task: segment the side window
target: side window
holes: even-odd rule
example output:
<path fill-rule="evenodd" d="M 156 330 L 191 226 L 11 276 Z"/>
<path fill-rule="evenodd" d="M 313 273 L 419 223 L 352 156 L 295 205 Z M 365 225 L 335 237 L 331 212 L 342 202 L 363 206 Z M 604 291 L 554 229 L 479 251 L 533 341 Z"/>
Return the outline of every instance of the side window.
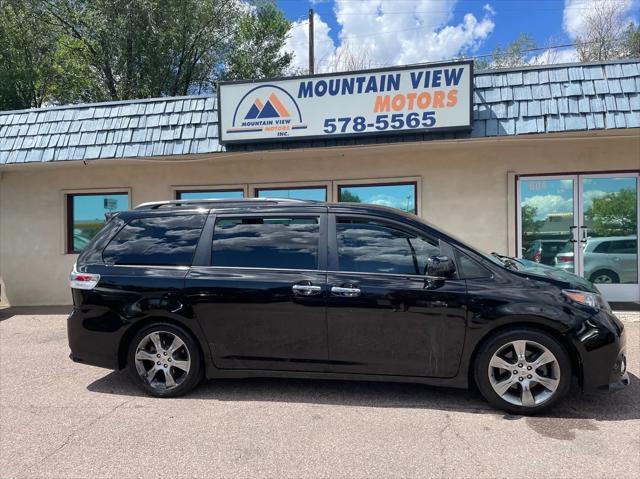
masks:
<path fill-rule="evenodd" d="M 478 262 L 474 260 L 462 252 L 458 251 L 457 255 L 458 257 L 458 263 L 460 271 L 460 277 L 464 279 L 487 278 L 492 276 L 492 273 Z"/>
<path fill-rule="evenodd" d="M 612 241 L 608 252 L 612 254 L 636 254 L 636 241 L 632 240 L 619 240 L 617 241 Z"/>
<path fill-rule="evenodd" d="M 608 241 L 604 241 L 596 246 L 593 251 L 595 253 L 608 253 L 611 242 Z"/>
<path fill-rule="evenodd" d="M 436 240 L 428 239 L 400 229 L 390 224 L 364 219 L 338 218 L 336 224 L 339 271 L 423 275 L 424 274 L 428 257 L 441 253 Z"/>
<path fill-rule="evenodd" d="M 212 266 L 256 268 L 301 269 L 313 270 L 318 268 L 318 257 L 320 233 L 318 217 L 239 217 L 235 218 L 221 218 L 217 220 L 214 231 L 212 249 Z"/>
<path fill-rule="evenodd" d="M 66 247 L 67 253 L 78 253 L 84 250 L 91 240 L 100 230 L 106 222 L 105 213 L 112 213 L 128 209 L 129 200 L 127 193 L 80 193 L 78 194 L 68 194 L 66 198 L 67 202 L 67 216 Z"/>
<path fill-rule="evenodd" d="M 103 261 L 119 265 L 152 265 L 175 266 L 187 266 L 191 265 L 196 246 L 207 215 L 190 215 L 188 216 L 168 216 L 141 218 L 132 220 L 126 225 L 119 232 L 107 246 L 103 252 Z"/>

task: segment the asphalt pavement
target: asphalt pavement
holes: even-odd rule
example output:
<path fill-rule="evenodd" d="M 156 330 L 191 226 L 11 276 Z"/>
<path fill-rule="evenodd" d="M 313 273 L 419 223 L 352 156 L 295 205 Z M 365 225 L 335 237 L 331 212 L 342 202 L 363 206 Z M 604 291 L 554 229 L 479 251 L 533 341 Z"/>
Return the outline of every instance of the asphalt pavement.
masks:
<path fill-rule="evenodd" d="M 0 478 L 166 478 L 223 477 L 303 478 L 310 477 L 345 478 L 437 477 L 444 478 L 640 478 L 640 313 L 624 313 L 628 335 L 630 386 L 615 394 L 582 395 L 578 390 L 547 415 L 529 418 L 504 414 L 489 407 L 478 395 L 466 391 L 409 384 L 359 382 L 265 379 L 208 381 L 186 398 L 160 400 L 143 396 L 123 373 L 72 363 L 68 358 L 64 308 L 0 309 Z"/>

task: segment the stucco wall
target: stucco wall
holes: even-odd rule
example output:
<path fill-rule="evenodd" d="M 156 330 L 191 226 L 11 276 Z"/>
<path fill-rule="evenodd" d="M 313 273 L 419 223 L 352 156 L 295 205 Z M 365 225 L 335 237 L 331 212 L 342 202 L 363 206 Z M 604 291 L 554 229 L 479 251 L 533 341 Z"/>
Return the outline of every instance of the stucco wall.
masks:
<path fill-rule="evenodd" d="M 640 170 L 640 131 L 636 129 L 575 135 L 538 135 L 529 137 L 374 145 L 365 147 L 207 155 L 185 161 L 168 160 L 115 160 L 29 165 L 19 165 L 3 168 L 0 183 L 0 280 L 3 284 L 1 301 L 16 305 L 70 304 L 67 276 L 77 256 L 64 254 L 64 190 L 97 189 L 130 189 L 132 206 L 147 201 L 170 199 L 175 186 L 213 185 L 367 179 L 419 178 L 419 213 L 428 220 L 486 250 L 515 252 L 515 174 Z"/>

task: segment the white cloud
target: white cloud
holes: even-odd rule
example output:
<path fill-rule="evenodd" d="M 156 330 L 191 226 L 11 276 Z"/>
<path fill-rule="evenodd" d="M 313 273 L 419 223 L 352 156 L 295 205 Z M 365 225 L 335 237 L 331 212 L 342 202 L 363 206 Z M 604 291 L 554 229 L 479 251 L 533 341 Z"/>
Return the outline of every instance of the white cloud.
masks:
<path fill-rule="evenodd" d="M 578 57 L 576 49 L 572 47 L 559 49 L 548 49 L 539 54 L 532 57 L 529 63 L 533 65 L 552 64 L 558 64 L 576 62 L 578 61 Z"/>
<path fill-rule="evenodd" d="M 294 57 L 292 63 L 293 69 L 307 69 L 309 58 L 308 52 L 309 36 L 309 28 L 307 20 L 300 20 L 293 23 L 290 34 L 285 46 L 285 50 L 294 52 Z M 314 51 L 316 62 L 321 59 L 329 58 L 334 54 L 335 48 L 334 42 L 329 35 L 330 29 L 329 25 L 321 19 L 319 15 L 315 13 L 314 18 Z"/>
<path fill-rule="evenodd" d="M 474 53 L 494 29 L 494 9 L 488 4 L 484 6 L 484 17 L 478 18 L 470 13 L 465 14 L 461 23 L 451 24 L 457 0 L 418 0 L 411 2 L 398 2 L 394 0 L 363 0 L 357 1 L 335 0 L 334 11 L 340 28 L 339 45 L 334 45 L 329 35 L 328 25 L 317 14 L 314 21 L 317 67 L 317 71 L 326 71 L 331 65 L 335 66 L 335 58 L 343 58 L 346 52 L 366 53 L 367 61 L 374 67 L 449 59 L 462 53 Z M 308 25 L 296 21 L 286 48 L 295 52 L 294 67 L 306 68 L 308 60 Z"/>
<path fill-rule="evenodd" d="M 632 9 L 636 0 L 565 0 L 563 16 L 563 27 L 566 33 L 573 39 L 586 33 L 586 25 L 585 18 L 594 7 L 598 5 L 601 6 L 608 3 L 613 5 L 620 12 L 622 16 L 627 16 L 635 9 Z M 633 20 L 629 15 L 629 21 Z"/>
<path fill-rule="evenodd" d="M 565 213 L 569 213 L 573 212 L 573 201 L 571 197 L 567 198 L 559 195 L 538 195 L 527 198 L 522 204 L 536 208 L 536 219 L 545 219 L 550 214 Z"/>

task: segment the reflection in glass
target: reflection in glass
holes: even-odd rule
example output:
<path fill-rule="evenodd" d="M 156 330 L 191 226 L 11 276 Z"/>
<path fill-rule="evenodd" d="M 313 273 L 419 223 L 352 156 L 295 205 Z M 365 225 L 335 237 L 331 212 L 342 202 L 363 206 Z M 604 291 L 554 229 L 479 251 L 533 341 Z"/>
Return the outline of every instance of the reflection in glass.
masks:
<path fill-rule="evenodd" d="M 103 257 L 105 262 L 120 265 L 151 265 L 174 266 L 190 266 L 194 255 L 196 245 L 207 215 L 190 215 L 188 216 L 169 216 L 142 218 L 132 220 L 122 228 L 104 250 Z"/>
<path fill-rule="evenodd" d="M 225 218 L 217 221 L 214 231 L 212 254 L 212 266 L 258 268 L 271 268 L 315 270 L 318 266 L 319 228 L 317 218 L 284 217 L 274 218 L 248 217 L 244 218 Z"/>
<path fill-rule="evenodd" d="M 407 212 L 416 213 L 416 183 L 405 183 L 403 184 L 371 185 L 341 185 L 338 189 L 338 201 L 343 202 L 349 202 L 374 204 L 392 207 Z"/>
<path fill-rule="evenodd" d="M 574 185 L 573 179 L 533 179 L 531 180 L 521 180 L 520 185 L 521 203 L 520 204 L 522 257 L 542 264 L 561 267 L 570 271 L 574 271 L 572 233 L 572 228 L 574 224 L 574 205 L 573 201 Z M 558 255 L 562 252 L 567 252 L 563 257 Z"/>
<path fill-rule="evenodd" d="M 336 226 L 339 267 L 339 271 L 420 275 L 425 274 L 427 259 L 431 256 L 439 254 L 440 250 L 437 243 L 385 224 L 373 221 L 339 218 Z"/>
<path fill-rule="evenodd" d="M 68 206 L 68 213 L 70 220 L 69 242 L 70 248 L 73 252 L 81 252 L 102 227 L 106 221 L 105 213 L 111 213 L 126 210 L 128 209 L 128 196 L 125 192 L 121 194 L 79 194 L 69 195 Z"/>
<path fill-rule="evenodd" d="M 326 201 L 326 188 L 322 187 L 318 188 L 301 188 L 265 189 L 260 189 L 256 190 L 257 197 L 266 198 L 290 198 L 304 200 Z"/>
<path fill-rule="evenodd" d="M 236 199 L 243 198 L 244 194 L 243 190 L 203 190 L 199 191 L 177 191 L 177 199 L 182 199 L 186 200 L 193 199 Z"/>
<path fill-rule="evenodd" d="M 637 181 L 635 177 L 613 177 L 586 178 L 583 182 L 582 196 L 585 228 L 581 240 L 584 253 L 584 277 L 595 283 L 605 284 L 626 283 L 638 283 L 637 204 Z"/>

